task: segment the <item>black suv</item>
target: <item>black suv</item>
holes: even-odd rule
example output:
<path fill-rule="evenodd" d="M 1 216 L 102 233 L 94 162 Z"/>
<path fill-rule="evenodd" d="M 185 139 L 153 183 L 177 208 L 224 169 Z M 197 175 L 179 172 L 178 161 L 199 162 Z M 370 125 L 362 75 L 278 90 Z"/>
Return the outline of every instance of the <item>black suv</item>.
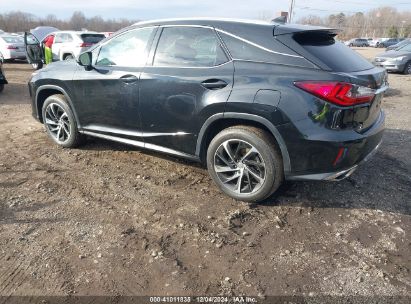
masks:
<path fill-rule="evenodd" d="M 81 55 L 77 60 L 54 63 L 35 73 L 29 83 L 34 117 L 43 123 L 50 137 L 62 147 L 75 147 L 88 135 L 167 153 L 205 163 L 212 178 L 225 193 L 238 200 L 255 202 L 265 199 L 278 189 L 283 180 L 339 180 L 351 174 L 360 162 L 367 159 L 380 143 L 384 127 L 384 116 L 381 106 L 382 93 L 387 87 L 385 70 L 374 66 L 334 38 L 338 31 L 326 28 L 235 20 L 184 19 L 138 23 L 115 34 Z"/>

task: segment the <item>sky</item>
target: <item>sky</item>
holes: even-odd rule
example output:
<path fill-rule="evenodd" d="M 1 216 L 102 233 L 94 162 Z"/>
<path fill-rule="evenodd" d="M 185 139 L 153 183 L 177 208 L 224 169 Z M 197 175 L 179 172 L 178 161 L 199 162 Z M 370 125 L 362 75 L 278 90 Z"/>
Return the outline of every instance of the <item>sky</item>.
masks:
<path fill-rule="evenodd" d="M 0 0 L 0 14 L 18 10 L 31 13 L 39 17 L 44 17 L 49 14 L 53 14 L 62 19 L 68 19 L 76 9 L 81 11 L 88 17 L 99 15 L 104 18 L 124 18 L 136 20 L 145 20 L 163 18 L 190 17 L 215 17 L 238 18 L 256 19 L 262 16 L 274 17 L 278 11 L 288 11 L 290 0 L 249 0 L 243 1 L 237 0 L 169 0 L 165 1 L 155 0 L 51 0 L 35 1 L 31 0 Z M 364 12 L 383 5 L 395 7 L 399 10 L 411 10 L 411 0 L 300 0 L 296 0 L 294 20 L 310 14 L 322 16 L 340 12 L 348 14 L 360 11 Z"/>

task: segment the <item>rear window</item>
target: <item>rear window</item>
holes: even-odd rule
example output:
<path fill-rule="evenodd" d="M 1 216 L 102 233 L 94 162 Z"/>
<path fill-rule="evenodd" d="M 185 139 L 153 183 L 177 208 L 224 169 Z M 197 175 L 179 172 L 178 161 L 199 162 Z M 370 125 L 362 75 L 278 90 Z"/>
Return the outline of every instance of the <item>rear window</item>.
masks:
<path fill-rule="evenodd" d="M 357 53 L 342 43 L 335 40 L 334 37 L 335 35 L 331 33 L 321 33 L 305 32 L 294 35 L 294 40 L 298 43 L 309 53 L 321 61 L 334 71 L 341 72 L 352 72 L 370 69 L 373 68 L 373 65 Z"/>
<path fill-rule="evenodd" d="M 90 43 L 95 44 L 99 42 L 106 37 L 105 36 L 104 34 L 81 34 L 80 36 L 84 43 Z"/>
<path fill-rule="evenodd" d="M 7 43 L 24 43 L 24 42 L 23 38 L 19 37 L 0 37 Z"/>

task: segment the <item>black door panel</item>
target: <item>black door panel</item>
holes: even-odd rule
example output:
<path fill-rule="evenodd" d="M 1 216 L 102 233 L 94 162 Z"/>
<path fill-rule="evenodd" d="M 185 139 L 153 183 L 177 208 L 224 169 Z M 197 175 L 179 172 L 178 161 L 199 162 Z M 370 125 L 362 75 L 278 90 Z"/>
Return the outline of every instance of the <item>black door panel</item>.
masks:
<path fill-rule="evenodd" d="M 75 106 L 78 110 L 80 122 L 84 129 L 93 129 L 93 126 L 104 126 L 114 128 L 136 130 L 140 130 L 141 126 L 140 123 L 138 105 L 138 79 L 140 75 L 140 68 L 135 68 L 110 67 L 106 68 L 98 68 L 88 71 L 83 69 L 76 72 L 73 82 L 74 87 L 76 87 Z M 126 75 L 129 79 L 132 75 L 132 82 L 122 78 Z"/>
<path fill-rule="evenodd" d="M 233 80 L 233 63 L 229 62 L 218 67 L 208 68 L 166 68 L 146 67 L 140 78 L 140 102 L 142 125 L 142 130 L 145 134 L 145 142 L 168 147 L 187 153 L 194 153 L 198 133 L 205 120 L 210 116 L 216 113 L 223 113 L 225 104 L 231 92 Z M 225 82 L 225 86 L 217 90 L 209 89 L 204 86 L 203 81 L 212 77 L 220 79 Z"/>
<path fill-rule="evenodd" d="M 35 36 L 31 33 L 25 32 L 24 37 L 24 41 L 26 50 L 26 54 L 28 62 L 31 64 L 35 64 L 42 63 L 44 59 L 43 47 L 42 49 L 41 44 Z"/>
<path fill-rule="evenodd" d="M 153 64 L 145 67 L 140 80 L 140 102 L 142 129 L 146 143 L 164 146 L 168 148 L 191 154 L 194 154 L 197 140 L 197 136 L 205 120 L 215 113 L 223 113 L 226 102 L 231 92 L 233 81 L 234 66 L 225 53 L 213 28 L 199 27 L 176 27 L 163 27 L 159 36 L 156 50 L 152 51 L 151 60 Z"/>

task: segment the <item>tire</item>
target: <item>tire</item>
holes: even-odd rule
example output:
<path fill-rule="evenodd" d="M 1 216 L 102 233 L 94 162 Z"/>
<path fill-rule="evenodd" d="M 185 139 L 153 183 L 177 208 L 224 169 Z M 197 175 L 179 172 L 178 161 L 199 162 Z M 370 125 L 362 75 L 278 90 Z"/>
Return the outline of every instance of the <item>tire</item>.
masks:
<path fill-rule="evenodd" d="M 237 200 L 248 202 L 259 202 L 267 198 L 277 190 L 284 180 L 283 165 L 282 157 L 275 143 L 275 139 L 268 132 L 254 127 L 244 126 L 235 126 L 223 130 L 214 137 L 209 145 L 207 152 L 207 166 L 209 174 L 220 189 L 229 196 Z M 231 151 L 232 158 L 227 154 L 227 150 Z"/>
<path fill-rule="evenodd" d="M 43 66 L 43 62 L 38 62 L 40 63 L 33 63 L 31 64 L 33 68 L 33 69 L 38 70 L 42 68 Z"/>
<path fill-rule="evenodd" d="M 84 136 L 78 132 L 77 123 L 74 115 L 66 100 L 65 95 L 57 94 L 48 97 L 43 104 L 42 111 L 43 122 L 48 135 L 56 143 L 60 146 L 66 148 L 73 148 L 79 146 L 84 140 Z"/>
<path fill-rule="evenodd" d="M 349 43 L 349 47 L 353 47 L 353 46 L 352 42 L 350 45 Z"/>
<path fill-rule="evenodd" d="M 69 60 L 74 59 L 73 55 L 69 54 L 70 55 L 66 55 L 64 58 L 64 60 Z"/>
<path fill-rule="evenodd" d="M 4 84 L 0 84 L 0 94 L 4 89 Z"/>
<path fill-rule="evenodd" d="M 405 66 L 403 72 L 403 74 L 410 75 L 411 73 L 411 61 L 408 61 Z"/>

